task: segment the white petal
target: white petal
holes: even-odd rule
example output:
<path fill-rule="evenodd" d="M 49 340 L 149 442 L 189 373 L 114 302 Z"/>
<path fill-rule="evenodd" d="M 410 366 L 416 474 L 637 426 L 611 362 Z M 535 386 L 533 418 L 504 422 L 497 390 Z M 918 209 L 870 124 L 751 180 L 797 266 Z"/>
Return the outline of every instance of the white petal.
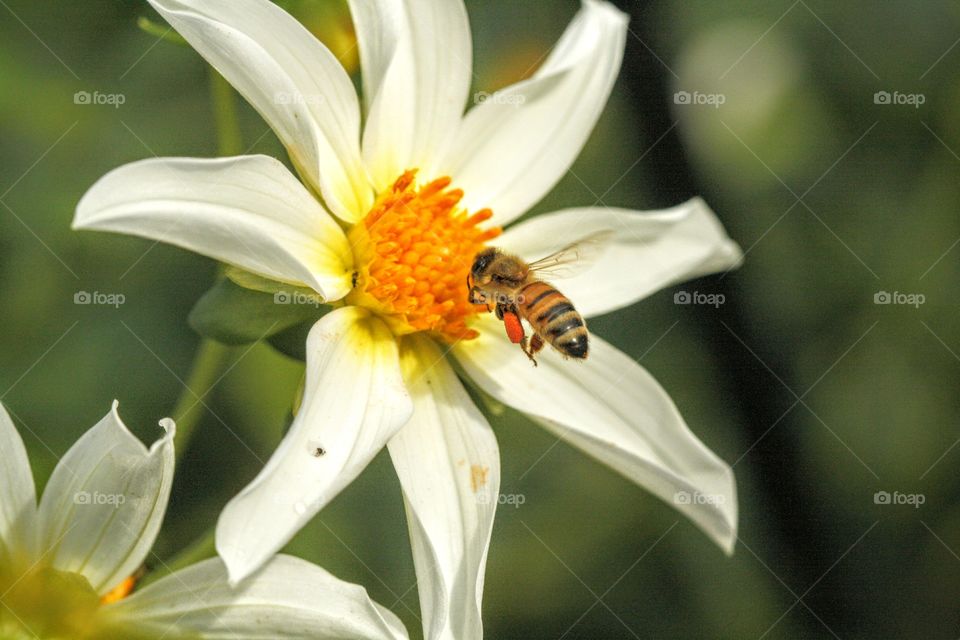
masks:
<path fill-rule="evenodd" d="M 396 340 L 384 323 L 359 307 L 343 307 L 327 314 L 312 328 L 307 341 L 307 367 L 304 401 L 289 432 L 258 477 L 227 505 L 218 522 L 216 538 L 219 553 L 228 566 L 232 581 L 238 581 L 255 571 L 295 535 L 325 505 L 347 486 L 411 416 L 413 409 L 401 375 Z"/>
<path fill-rule="evenodd" d="M 465 190 L 463 205 L 470 210 L 488 207 L 494 211 L 494 224 L 504 225 L 522 214 L 547 194 L 573 164 L 599 118 L 610 94 L 621 65 L 627 28 L 627 16 L 609 4 L 595 0 L 584 0 L 583 6 L 545 63 L 532 78 L 502 90 L 468 113 L 439 173 L 452 176 L 456 186 Z"/>
<path fill-rule="evenodd" d="M 420 593 L 426 639 L 478 640 L 483 637 L 481 610 L 485 566 L 499 493 L 500 477 L 499 451 L 494 433 L 463 387 L 442 353 L 429 338 L 413 336 L 404 340 L 401 361 L 415 409 L 411 419 L 389 443 L 389 451 L 402 485 Z"/>
<path fill-rule="evenodd" d="M 436 179 L 434 163 L 456 133 L 466 105 L 472 74 L 472 44 L 468 18 L 462 0 L 352 0 L 351 5 L 357 29 L 363 64 L 365 99 L 369 107 L 363 140 L 364 159 L 378 189 L 386 188 L 406 169 L 420 169 L 424 180 Z"/>
<path fill-rule="evenodd" d="M 619 209 L 581 208 L 536 216 L 508 229 L 497 241 L 498 245 L 530 260 L 547 256 L 567 245 L 605 231 L 613 232 L 607 245 L 591 264 L 586 264 L 569 277 L 549 276 L 549 280 L 573 301 L 578 310 L 585 316 L 595 316 L 627 306 L 667 286 L 714 272 L 737 267 L 743 259 L 740 249 L 727 235 L 721 223 L 702 199 L 695 198 L 668 210 L 642 212 Z"/>
<path fill-rule="evenodd" d="M 16 555 L 32 551 L 34 546 L 36 503 L 35 487 L 25 447 L 21 438 L 4 407 L 0 403 L 0 562 L 12 555 Z"/>
<path fill-rule="evenodd" d="M 83 574 L 98 593 L 105 593 L 138 569 L 151 549 L 161 525 L 169 497 L 174 469 L 173 437 L 176 429 L 168 418 L 160 422 L 166 434 L 148 450 L 127 428 L 121 420 L 114 402 L 111 412 L 79 439 L 59 462 L 46 487 L 39 507 L 40 551 L 56 570 Z"/>
<path fill-rule="evenodd" d="M 353 258 L 344 232 L 319 203 L 279 161 L 263 155 L 218 159 L 165 158 L 144 160 L 123 166 L 105 175 L 84 196 L 77 208 L 73 228 L 128 233 L 176 245 L 273 279 L 310 286 L 330 301 L 341 298 L 350 290 Z"/>
<path fill-rule="evenodd" d="M 367 111 L 379 89 L 395 54 L 399 40 L 403 37 L 406 27 L 406 9 L 403 0 L 348 0 L 356 34 L 359 49 L 364 103 Z"/>
<path fill-rule="evenodd" d="M 357 640 L 395 640 L 408 638 L 401 622 L 392 612 L 372 601 L 363 587 L 342 581 L 318 566 L 297 558 L 282 555 L 276 557 L 253 578 L 236 588 L 229 586 L 226 568 L 220 559 L 209 559 L 165 577 L 128 598 L 104 609 L 104 617 L 118 627 L 150 636 L 176 638 L 187 637 L 249 639 L 297 638 L 307 640 L 330 638 Z"/>
<path fill-rule="evenodd" d="M 737 494 L 732 470 L 691 433 L 668 394 L 641 366 L 614 347 L 591 334 L 589 358 L 583 362 L 564 360 L 548 347 L 538 358 L 539 366 L 534 370 L 516 345 L 509 343 L 495 318 L 489 316 L 472 326 L 482 332 L 479 339 L 460 343 L 453 351 L 468 374 L 488 393 L 501 402 L 526 413 L 561 438 L 578 447 L 683 512 L 727 552 L 731 554 L 737 535 Z"/>
<path fill-rule="evenodd" d="M 372 202 L 372 196 L 359 151 L 360 112 L 356 92 L 346 71 L 331 52 L 291 16 L 267 0 L 149 0 L 161 15 L 252 104 L 270 125 L 287 148 L 293 162 L 313 185 L 318 186 L 331 210 L 345 220 L 354 221 L 367 212 Z"/>

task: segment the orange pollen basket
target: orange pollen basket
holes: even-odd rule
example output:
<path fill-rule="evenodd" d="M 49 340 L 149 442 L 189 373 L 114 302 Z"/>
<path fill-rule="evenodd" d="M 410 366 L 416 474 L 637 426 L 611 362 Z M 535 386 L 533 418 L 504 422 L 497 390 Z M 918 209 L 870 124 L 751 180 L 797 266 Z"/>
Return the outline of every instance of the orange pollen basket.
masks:
<path fill-rule="evenodd" d="M 474 338 L 479 334 L 466 325 L 472 315 L 486 309 L 469 303 L 466 280 L 475 255 L 491 240 L 502 232 L 498 227 L 480 228 L 493 215 L 491 210 L 484 209 L 472 214 L 457 206 L 464 195 L 460 189 L 449 189 L 451 178 L 443 177 L 421 186 L 415 183 L 416 170 L 408 170 L 378 198 L 367 216 L 350 230 L 349 236 L 357 261 L 356 283 L 346 302 L 371 309 L 385 319 L 397 335 L 427 331 L 448 342 Z"/>

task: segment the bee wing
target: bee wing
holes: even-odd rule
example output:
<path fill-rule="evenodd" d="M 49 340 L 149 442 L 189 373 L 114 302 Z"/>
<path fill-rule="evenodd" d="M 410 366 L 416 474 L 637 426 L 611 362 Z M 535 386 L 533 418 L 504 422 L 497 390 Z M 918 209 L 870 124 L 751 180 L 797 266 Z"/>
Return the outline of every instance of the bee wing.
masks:
<path fill-rule="evenodd" d="M 568 245 L 549 255 L 528 264 L 529 270 L 539 276 L 548 276 L 565 278 L 573 276 L 590 267 L 607 248 L 613 236 L 613 230 L 602 230 Z"/>

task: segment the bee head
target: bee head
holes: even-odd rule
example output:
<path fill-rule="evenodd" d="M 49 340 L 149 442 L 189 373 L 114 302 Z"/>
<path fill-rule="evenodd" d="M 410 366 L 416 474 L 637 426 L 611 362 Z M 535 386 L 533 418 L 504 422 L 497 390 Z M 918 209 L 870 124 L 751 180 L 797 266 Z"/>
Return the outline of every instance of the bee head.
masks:
<path fill-rule="evenodd" d="M 499 251 L 493 247 L 488 247 L 477 254 L 471 268 L 471 275 L 476 283 L 481 284 L 485 284 L 491 280 L 490 275 L 487 271 Z"/>

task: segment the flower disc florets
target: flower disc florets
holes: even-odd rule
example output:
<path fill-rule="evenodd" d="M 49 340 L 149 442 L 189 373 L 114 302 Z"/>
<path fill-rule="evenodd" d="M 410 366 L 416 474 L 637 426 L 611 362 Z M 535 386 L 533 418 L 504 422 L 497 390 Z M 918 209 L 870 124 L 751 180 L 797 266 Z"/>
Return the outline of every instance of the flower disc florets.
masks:
<path fill-rule="evenodd" d="M 467 296 L 466 279 L 474 256 L 492 239 L 502 233 L 499 227 L 481 228 L 481 224 L 493 217 L 492 211 L 484 209 L 471 214 L 458 206 L 464 194 L 460 189 L 448 189 L 452 179 L 444 177 L 422 185 L 415 183 L 416 170 L 406 172 L 387 190 L 379 196 L 367 216 L 350 230 L 349 239 L 354 251 L 357 267 L 354 287 L 346 302 L 369 308 L 385 319 L 397 335 L 428 331 L 449 342 L 474 338 L 478 333 L 467 326 L 468 318 L 482 309 L 470 303 Z"/>

